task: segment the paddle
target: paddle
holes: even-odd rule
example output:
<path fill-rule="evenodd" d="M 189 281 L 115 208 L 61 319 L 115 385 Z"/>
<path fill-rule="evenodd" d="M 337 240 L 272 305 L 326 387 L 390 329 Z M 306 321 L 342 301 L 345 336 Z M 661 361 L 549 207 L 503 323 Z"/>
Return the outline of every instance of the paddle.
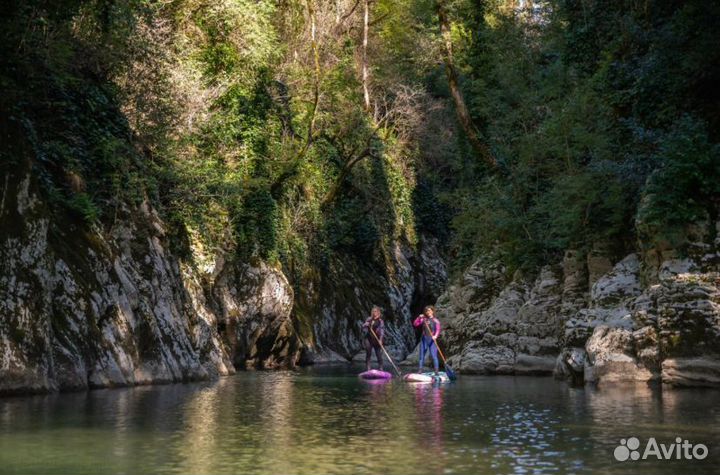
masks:
<path fill-rule="evenodd" d="M 448 364 L 445 357 L 438 344 L 436 339 L 427 322 L 428 321 L 423 321 L 434 342 L 443 362 L 444 367 L 446 373 L 451 380 L 456 380 L 457 377 L 454 371 Z"/>
<path fill-rule="evenodd" d="M 400 378 L 402 378 L 402 374 L 395 364 L 394 363 L 392 359 L 388 353 L 385 349 L 382 343 L 377 336 L 372 328 L 372 321 L 368 327 L 368 328 L 371 333 L 380 346 L 386 356 L 393 367 Z"/>

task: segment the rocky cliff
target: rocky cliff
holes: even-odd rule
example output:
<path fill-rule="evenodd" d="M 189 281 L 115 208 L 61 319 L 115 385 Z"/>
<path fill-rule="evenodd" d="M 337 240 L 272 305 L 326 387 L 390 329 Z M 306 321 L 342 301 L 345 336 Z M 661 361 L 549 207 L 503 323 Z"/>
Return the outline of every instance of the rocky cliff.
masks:
<path fill-rule="evenodd" d="M 297 293 L 298 311 L 298 321 L 308 321 L 302 362 L 348 361 L 356 357 L 364 359 L 361 340 L 362 336 L 361 325 L 374 304 L 383 308 L 386 325 L 385 345 L 388 351 L 398 359 L 404 359 L 416 344 L 415 331 L 410 323 L 413 314 L 427 302 L 435 299 L 443 292 L 447 278 L 446 266 L 438 251 L 437 243 L 431 239 L 423 239 L 416 248 L 398 241 L 377 263 L 363 262 L 350 256 L 343 260 L 335 259 L 312 276 L 308 276 Z"/>
<path fill-rule="evenodd" d="M 19 159 L 2 168 L 0 199 L 0 394 L 53 391 L 182 381 L 213 378 L 246 368 L 272 368 L 332 359 L 350 360 L 360 351 L 360 324 L 374 303 L 387 308 L 389 343 L 401 357 L 415 344 L 408 322 L 413 304 L 440 295 L 446 276 L 445 267 L 432 240 L 423 240 L 418 247 L 399 242 L 379 263 L 337 258 L 297 282 L 289 282 L 282 270 L 262 262 L 236 262 L 225 254 L 208 254 L 194 245 L 190 256 L 177 257 L 163 221 L 147 200 L 137 207 L 125 206 L 110 226 L 89 228 L 74 216 L 55 213 L 43 197 L 31 145 L 22 145 L 9 152 Z M 8 128 L 2 136 L 11 137 Z"/>
<path fill-rule="evenodd" d="M 476 262 L 437 302 L 438 312 L 446 325 L 444 340 L 456 369 L 466 373 L 499 374 L 551 374 L 580 383 L 642 382 L 657 381 L 678 386 L 720 386 L 720 291 L 718 222 L 709 222 L 701 233 L 703 240 L 688 245 L 683 257 L 671 249 L 648 249 L 613 262 L 602 252 L 597 251 L 584 255 L 570 250 L 559 265 L 543 267 L 535 277 L 518 273 L 510 276 L 502 265 L 488 260 Z"/>

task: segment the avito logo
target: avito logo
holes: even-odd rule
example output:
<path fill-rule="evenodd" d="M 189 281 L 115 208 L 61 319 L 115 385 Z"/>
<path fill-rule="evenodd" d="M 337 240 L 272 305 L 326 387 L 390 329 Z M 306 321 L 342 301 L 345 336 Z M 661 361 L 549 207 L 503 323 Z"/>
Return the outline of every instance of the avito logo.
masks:
<path fill-rule="evenodd" d="M 702 444 L 692 444 L 688 440 L 684 440 L 680 437 L 676 437 L 675 443 L 667 444 L 658 443 L 655 438 L 649 438 L 641 455 L 639 450 L 640 446 L 640 440 L 636 437 L 631 437 L 627 439 L 621 439 L 620 445 L 615 448 L 614 453 L 614 457 L 619 461 L 625 461 L 629 460 L 636 461 L 641 459 L 645 460 L 653 457 L 659 460 L 701 460 L 706 458 L 708 454 L 708 449 L 706 445 Z"/>

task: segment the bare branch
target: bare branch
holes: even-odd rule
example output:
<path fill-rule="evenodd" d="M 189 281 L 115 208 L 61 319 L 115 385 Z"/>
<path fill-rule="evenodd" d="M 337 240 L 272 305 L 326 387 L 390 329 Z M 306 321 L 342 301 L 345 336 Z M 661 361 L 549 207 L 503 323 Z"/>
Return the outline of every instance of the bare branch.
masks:
<path fill-rule="evenodd" d="M 356 0 L 354 4 L 350 10 L 345 14 L 343 16 L 336 20 L 336 23 L 341 24 L 355 12 L 360 3 L 360 0 Z"/>
<path fill-rule="evenodd" d="M 360 154 L 346 162 L 345 166 L 341 170 L 335 182 L 323 199 L 321 203 L 321 209 L 325 209 L 334 202 L 345 181 L 355 165 L 364 159 L 370 157 L 375 157 L 371 148 L 365 148 Z"/>

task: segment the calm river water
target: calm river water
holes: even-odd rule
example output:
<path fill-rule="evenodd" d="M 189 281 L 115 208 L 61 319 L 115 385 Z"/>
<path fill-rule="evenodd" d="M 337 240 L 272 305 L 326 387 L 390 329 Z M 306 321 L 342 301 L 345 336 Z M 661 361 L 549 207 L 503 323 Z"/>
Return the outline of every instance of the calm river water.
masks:
<path fill-rule="evenodd" d="M 286 372 L 245 372 L 215 382 L 94 391 L 82 393 L 0 399 L 0 473 L 125 474 L 151 473 L 334 474 L 379 473 L 387 474 L 634 473 L 720 473 L 720 390 L 665 390 L 628 386 L 597 390 L 572 388 L 551 378 L 462 376 L 457 382 L 443 386 L 414 386 L 397 381 L 376 384 L 360 381 L 353 374 L 360 370 L 344 367 L 318 367 Z M 709 452 L 705 461 L 656 460 L 616 461 L 613 454 L 621 439 L 638 437 L 642 452 L 649 437 L 669 446 L 678 437 L 707 445 Z"/>

